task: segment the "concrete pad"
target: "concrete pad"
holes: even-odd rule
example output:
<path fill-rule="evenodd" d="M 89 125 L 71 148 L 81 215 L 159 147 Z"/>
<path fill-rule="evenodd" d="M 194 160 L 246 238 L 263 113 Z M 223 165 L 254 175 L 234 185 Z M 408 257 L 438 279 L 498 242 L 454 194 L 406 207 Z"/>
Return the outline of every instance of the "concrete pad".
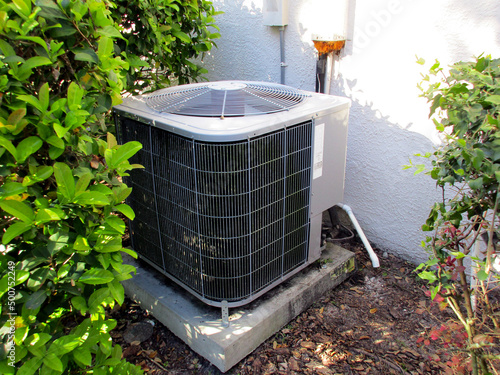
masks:
<path fill-rule="evenodd" d="M 137 267 L 137 273 L 133 278 L 123 282 L 126 294 L 143 308 L 151 312 L 153 316 L 200 355 L 204 357 L 224 373 L 254 350 L 263 342 L 324 295 L 328 291 L 344 281 L 356 268 L 354 254 L 334 244 L 328 243 L 322 254 L 321 260 L 301 271 L 260 298 L 245 306 L 230 309 L 230 327 L 223 327 L 220 309 L 206 305 L 146 264 L 127 257 L 124 261 Z"/>

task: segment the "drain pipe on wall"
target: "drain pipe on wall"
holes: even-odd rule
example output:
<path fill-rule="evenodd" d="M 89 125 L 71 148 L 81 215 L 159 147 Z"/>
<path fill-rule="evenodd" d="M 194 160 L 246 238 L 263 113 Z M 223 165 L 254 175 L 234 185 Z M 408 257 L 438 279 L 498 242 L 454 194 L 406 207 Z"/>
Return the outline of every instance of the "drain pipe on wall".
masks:
<path fill-rule="evenodd" d="M 340 203 L 336 205 L 341 208 L 347 213 L 353 224 L 367 251 L 370 257 L 372 264 L 374 268 L 378 268 L 380 265 L 379 259 L 373 250 L 363 231 L 358 222 L 351 208 L 347 205 Z"/>
<path fill-rule="evenodd" d="M 281 84 L 285 84 L 285 69 L 287 65 L 286 66 L 285 59 L 285 51 L 284 34 L 285 26 L 281 26 L 279 27 L 280 33 L 280 57 L 281 63 L 280 61 L 281 73 Z"/>
<path fill-rule="evenodd" d="M 280 39 L 280 54 L 281 80 L 280 78 L 281 84 L 285 84 L 285 70 L 286 66 L 285 59 L 285 50 L 284 35 L 285 27 L 288 23 L 288 0 L 263 0 L 263 22 L 265 26 L 279 27 Z"/>

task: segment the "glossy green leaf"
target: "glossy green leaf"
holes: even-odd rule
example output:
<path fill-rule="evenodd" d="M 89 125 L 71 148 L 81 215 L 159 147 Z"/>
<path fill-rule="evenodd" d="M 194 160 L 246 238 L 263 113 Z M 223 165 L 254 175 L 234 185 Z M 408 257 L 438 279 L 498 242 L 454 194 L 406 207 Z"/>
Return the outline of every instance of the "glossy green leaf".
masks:
<path fill-rule="evenodd" d="M 99 268 L 94 268 L 85 272 L 79 279 L 79 281 L 88 284 L 94 285 L 105 284 L 113 280 L 114 276 L 110 271 Z"/>
<path fill-rule="evenodd" d="M 76 203 L 82 205 L 92 205 L 103 206 L 108 205 L 110 204 L 109 200 L 105 194 L 99 192 L 83 191 L 85 192 L 80 192 L 76 194 L 74 201 L 74 203 Z"/>
<path fill-rule="evenodd" d="M 119 147 L 113 154 L 108 164 L 111 168 L 115 168 L 121 164 L 122 162 L 126 161 L 131 157 L 137 153 L 141 148 L 142 150 L 142 146 L 139 142 L 133 141 L 125 144 Z"/>
<path fill-rule="evenodd" d="M 15 277 L 15 284 L 16 286 L 23 283 L 24 282 L 29 278 L 30 274 L 30 272 L 26 270 L 16 270 Z"/>
<path fill-rule="evenodd" d="M 105 223 L 110 227 L 114 229 L 118 234 L 123 235 L 125 232 L 125 224 L 122 219 L 116 216 L 110 216 L 105 219 Z"/>
<path fill-rule="evenodd" d="M 26 309 L 30 309 L 32 310 L 36 309 L 41 306 L 46 299 L 47 297 L 46 291 L 44 289 L 40 289 L 29 296 L 28 300 L 25 302 L 24 306 Z"/>
<path fill-rule="evenodd" d="M 50 101 L 49 86 L 47 82 L 41 86 L 39 92 L 39 100 L 41 107 L 42 111 L 47 111 L 49 107 L 50 103 Z"/>
<path fill-rule="evenodd" d="M 27 176 L 23 179 L 23 181 L 22 185 L 25 186 L 30 186 L 34 184 L 45 180 L 52 176 L 53 172 L 53 168 L 50 166 L 42 166 L 37 169 L 37 170 L 35 174 Z"/>
<path fill-rule="evenodd" d="M 42 357 L 34 357 L 24 362 L 24 363 L 19 369 L 17 372 L 17 375 L 31 375 L 35 374 L 35 372 L 39 370 L 40 366 L 42 365 L 43 359 Z"/>
<path fill-rule="evenodd" d="M 73 82 L 72 81 L 68 88 L 67 97 L 67 104 L 71 111 L 75 111 L 81 107 L 84 91 L 77 83 Z"/>
<path fill-rule="evenodd" d="M 120 305 L 122 305 L 124 301 L 125 295 L 124 289 L 121 283 L 115 280 L 109 283 L 108 282 L 108 287 L 112 296 L 117 302 Z"/>
<path fill-rule="evenodd" d="M 10 225 L 4 233 L 2 237 L 2 243 L 5 245 L 9 243 L 16 237 L 24 233 L 33 227 L 31 223 L 20 222 L 16 222 L 16 223 Z"/>
<path fill-rule="evenodd" d="M 104 27 L 97 29 L 97 34 L 103 36 L 111 38 L 118 38 L 125 39 L 122 35 L 118 29 L 117 29 L 112 25 L 108 25 Z"/>
<path fill-rule="evenodd" d="M 62 373 L 62 372 L 64 368 L 62 363 L 58 357 L 53 353 L 47 353 L 43 359 L 43 361 L 44 365 L 60 373 Z"/>
<path fill-rule="evenodd" d="M 173 31 L 172 34 L 177 38 L 181 40 L 182 42 L 187 43 L 191 43 L 191 38 L 185 33 L 181 31 Z"/>
<path fill-rule="evenodd" d="M 25 63 L 21 65 L 21 69 L 25 70 L 26 71 L 38 67 L 45 65 L 51 65 L 52 63 L 53 62 L 49 59 L 45 57 L 41 56 L 36 56 L 28 59 Z"/>
<path fill-rule="evenodd" d="M 12 142 L 5 138 L 1 136 L 0 137 L 0 146 L 5 148 L 14 158 L 17 158 L 17 152 L 15 147 L 12 143 Z"/>
<path fill-rule="evenodd" d="M 4 199 L 4 198 L 21 194 L 25 192 L 26 192 L 26 187 L 22 184 L 18 182 L 8 182 L 3 184 L 0 188 L 0 198 Z"/>
<path fill-rule="evenodd" d="M 125 204 L 121 204 L 116 206 L 115 205 L 114 209 L 119 212 L 126 216 L 128 219 L 133 220 L 134 220 L 135 216 L 135 214 L 133 210 L 129 205 Z"/>
<path fill-rule="evenodd" d="M 65 147 L 65 142 L 59 137 L 55 135 L 52 136 L 46 139 L 46 142 L 53 146 L 61 149 Z"/>
<path fill-rule="evenodd" d="M 16 148 L 16 158 L 19 163 L 23 163 L 27 158 L 40 149 L 43 144 L 43 142 L 39 137 L 35 136 L 30 137 L 26 138 L 21 141 Z"/>
<path fill-rule="evenodd" d="M 87 189 L 90 182 L 93 177 L 94 176 L 90 173 L 86 173 L 82 175 L 81 175 L 76 184 L 75 189 L 76 193 L 79 193 L 86 190 Z"/>
<path fill-rule="evenodd" d="M 81 347 L 76 349 L 72 352 L 74 359 L 82 365 L 85 366 L 90 366 L 92 362 L 92 357 L 91 353 L 89 349 L 85 347 Z"/>
<path fill-rule="evenodd" d="M 58 338 L 52 342 L 51 346 L 49 347 L 48 354 L 53 354 L 59 357 L 75 349 L 82 344 L 83 340 L 79 337 L 73 334 L 69 334 Z"/>
<path fill-rule="evenodd" d="M 77 50 L 72 51 L 76 54 L 74 56 L 75 60 L 80 61 L 84 61 L 93 63 L 97 64 L 99 63 L 99 59 L 97 55 L 94 50 L 93 50 L 89 48 L 85 49 Z"/>
<path fill-rule="evenodd" d="M 86 251 L 90 249 L 91 248 L 86 237 L 79 235 L 76 239 L 73 245 L 74 250 L 81 251 Z"/>
<path fill-rule="evenodd" d="M 30 223 L 34 221 L 35 213 L 28 203 L 12 200 L 5 200 L 0 202 L 0 207 L 5 211 L 11 215 L 26 223 Z"/>
<path fill-rule="evenodd" d="M 86 300 L 81 296 L 76 296 L 71 299 L 71 303 L 75 309 L 79 311 L 84 315 L 88 308 L 87 305 Z"/>
<path fill-rule="evenodd" d="M 67 246 L 68 246 L 69 239 L 69 235 L 63 232 L 57 232 L 49 237 L 49 241 L 47 243 L 47 249 L 52 257 L 54 255 L 63 249 Z"/>
<path fill-rule="evenodd" d="M 58 212 L 55 211 L 51 209 L 45 208 L 41 208 L 37 213 L 35 217 L 35 223 L 38 225 L 52 221 L 58 221 L 62 219 Z"/>
<path fill-rule="evenodd" d="M 67 199 L 72 200 L 75 194 L 75 184 L 73 176 L 71 170 L 68 165 L 58 162 L 55 163 L 53 168 L 56 181 L 58 185 L 57 189 L 58 193 Z"/>
<path fill-rule="evenodd" d="M 110 293 L 109 288 L 103 288 L 101 287 L 93 292 L 89 298 L 88 301 L 88 305 L 91 311 L 93 311 L 91 310 L 97 311 L 99 307 L 106 303 L 106 301 L 110 295 Z"/>

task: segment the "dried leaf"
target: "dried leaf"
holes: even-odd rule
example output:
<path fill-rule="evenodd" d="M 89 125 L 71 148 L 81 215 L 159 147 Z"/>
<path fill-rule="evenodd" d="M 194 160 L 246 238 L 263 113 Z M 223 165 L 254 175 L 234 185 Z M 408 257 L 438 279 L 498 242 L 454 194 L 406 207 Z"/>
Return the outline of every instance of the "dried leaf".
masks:
<path fill-rule="evenodd" d="M 93 156 L 90 163 L 91 168 L 96 169 L 98 169 L 99 165 L 99 158 L 95 155 L 93 155 Z"/>
<path fill-rule="evenodd" d="M 299 344 L 303 347 L 307 349 L 314 349 L 316 348 L 316 344 L 312 342 L 308 341 L 303 341 Z"/>
<path fill-rule="evenodd" d="M 373 314 L 377 312 L 379 310 L 376 308 L 372 308 L 371 310 L 370 308 L 370 313 Z"/>

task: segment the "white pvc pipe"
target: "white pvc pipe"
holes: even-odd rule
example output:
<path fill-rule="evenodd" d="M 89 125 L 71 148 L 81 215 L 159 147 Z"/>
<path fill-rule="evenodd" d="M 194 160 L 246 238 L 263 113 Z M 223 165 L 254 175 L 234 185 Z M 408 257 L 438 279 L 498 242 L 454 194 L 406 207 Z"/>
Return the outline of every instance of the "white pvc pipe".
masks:
<path fill-rule="evenodd" d="M 372 264 L 374 268 L 378 268 L 380 265 L 379 260 L 372 248 L 363 231 L 354 215 L 351 208 L 345 204 L 339 203 L 338 206 L 344 210 L 348 215 L 352 222 L 366 249 L 370 257 Z"/>

